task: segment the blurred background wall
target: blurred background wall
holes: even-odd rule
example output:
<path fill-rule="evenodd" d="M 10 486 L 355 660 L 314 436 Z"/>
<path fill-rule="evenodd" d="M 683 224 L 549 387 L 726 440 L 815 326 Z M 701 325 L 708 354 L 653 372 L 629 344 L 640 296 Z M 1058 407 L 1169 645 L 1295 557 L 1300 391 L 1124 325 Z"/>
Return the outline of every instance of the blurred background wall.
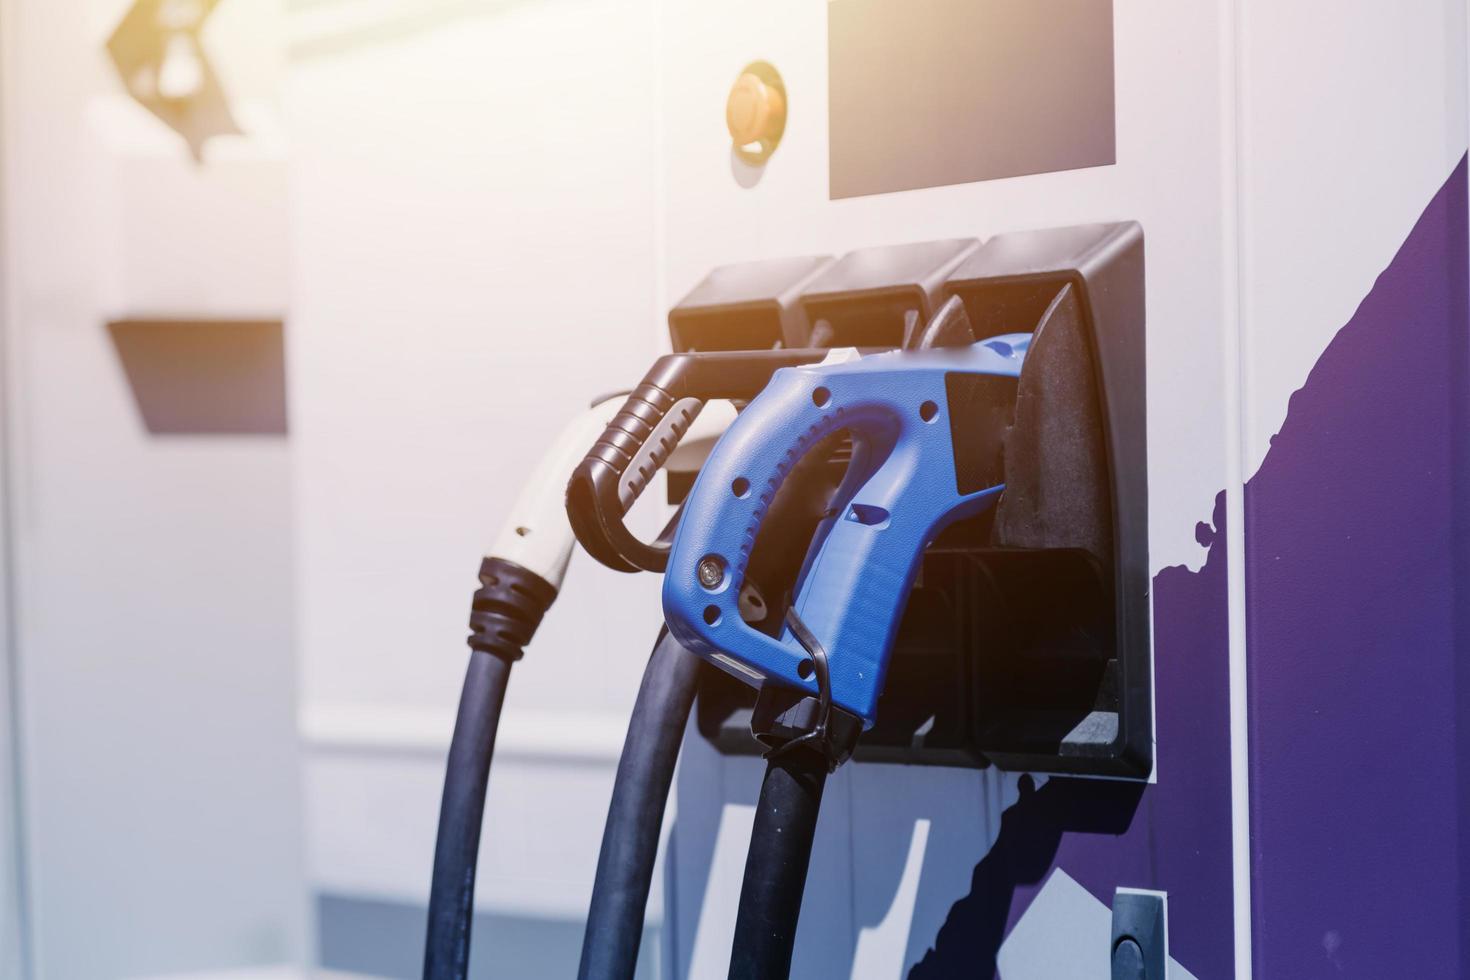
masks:
<path fill-rule="evenodd" d="M 5 406 L 16 710 L 7 714 L 19 745 L 27 949 L 34 977 L 138 976 L 306 960 L 311 932 L 303 868 L 292 622 L 293 562 L 289 447 L 280 433 L 211 433 L 207 392 L 195 406 L 202 418 L 146 419 L 143 409 L 189 394 L 188 364 L 202 335 L 169 327 L 229 321 L 280 322 L 287 300 L 286 169 L 278 100 L 281 12 L 271 1 L 224 2 L 209 20 L 202 38 L 241 133 L 215 138 L 197 163 L 185 142 L 128 93 L 105 45 L 133 0 L 11 0 L 0 6 L 3 79 Z M 133 348 L 109 325 L 153 322 Z M 270 351 L 241 370 L 270 372 Z M 19 946 L 5 941 L 0 962 L 12 960 Z"/>
<path fill-rule="evenodd" d="M 6 520 L 0 519 L 0 977 L 19 977 L 25 965 L 25 939 L 23 922 L 21 848 L 16 774 L 15 707 L 12 676 L 15 666 L 11 639 L 13 622 L 9 601 L 10 584 L 8 527 Z M 0 515 L 8 513 L 8 475 L 4 450 L 0 447 Z M 4 398 L 3 343 L 0 343 L 0 399 Z M 5 287 L 0 279 L 0 291 Z"/>
<path fill-rule="evenodd" d="M 0 850 L 0 976 L 108 977 L 325 966 L 380 975 L 417 974 L 443 760 L 465 657 L 466 614 L 479 557 L 547 439 L 593 395 L 627 384 L 662 344 L 657 24 L 652 0 L 0 0 L 5 361 L 11 616 L 5 616 L 15 681 L 0 750 L 21 777 L 0 770 L 0 830 L 20 843 Z M 564 588 L 583 594 L 571 614 L 550 619 L 517 672 L 503 723 L 488 815 L 477 940 L 496 945 L 501 975 L 565 975 L 574 968 L 602 823 L 627 713 L 655 627 L 653 577 L 600 578 L 579 555 Z M 117 29 L 141 12 L 166 24 L 202 17 L 197 65 L 162 41 L 162 64 L 128 62 Z M 183 115 L 149 86 L 189 84 L 221 98 L 215 116 Z M 656 881 L 643 968 L 656 975 L 663 902 Z M 239 410 L 229 399 L 248 389 L 268 396 Z"/>
<path fill-rule="evenodd" d="M 300 833 L 293 646 L 290 455 L 282 436 L 150 432 L 139 406 L 153 391 L 134 390 L 108 325 L 126 320 L 280 320 L 286 300 L 285 164 L 277 98 L 279 9 L 261 1 L 221 4 L 205 38 L 245 134 L 216 140 L 199 166 L 180 139 L 127 95 L 104 47 L 130 0 L 15 0 L 3 5 L 4 319 L 6 323 L 6 428 L 16 690 L 22 823 L 32 977 L 117 977 L 304 959 L 310 946 Z M 150 356 L 168 386 L 173 353 L 165 347 Z"/>

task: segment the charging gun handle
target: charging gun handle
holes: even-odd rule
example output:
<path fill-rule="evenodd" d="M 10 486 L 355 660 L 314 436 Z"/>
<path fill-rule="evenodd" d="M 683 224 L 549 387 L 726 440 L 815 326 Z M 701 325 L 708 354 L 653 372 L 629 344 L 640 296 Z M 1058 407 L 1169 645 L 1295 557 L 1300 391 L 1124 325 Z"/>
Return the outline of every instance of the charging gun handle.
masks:
<path fill-rule="evenodd" d="M 815 538 L 793 602 L 802 620 L 831 656 L 831 702 L 872 725 L 885 676 L 890 649 L 925 548 L 946 525 L 992 506 L 1004 488 L 996 471 L 977 481 L 960 480 L 950 420 L 950 383 L 957 378 L 994 376 L 1006 401 L 1012 402 L 1023 355 L 998 339 L 955 350 L 881 354 L 854 361 L 799 367 L 781 372 L 732 424 L 703 467 L 687 499 L 664 582 L 663 602 L 668 628 L 681 643 L 758 687 L 770 681 L 809 693 L 821 693 L 806 667 L 809 653 L 792 634 L 770 635 L 746 622 L 740 607 L 740 588 L 752 550 L 770 515 L 769 503 L 797 462 L 825 436 L 843 429 L 854 444 L 838 512 L 832 513 L 825 536 Z"/>
<path fill-rule="evenodd" d="M 663 356 L 655 363 L 573 472 L 566 491 L 566 511 L 579 542 L 600 563 L 619 571 L 664 571 L 670 550 L 667 542 L 641 542 L 624 524 L 627 513 L 689 429 L 706 401 L 716 399 L 749 401 L 762 390 L 774 372 L 780 368 L 820 361 L 828 351 L 816 349 L 694 352 Z"/>

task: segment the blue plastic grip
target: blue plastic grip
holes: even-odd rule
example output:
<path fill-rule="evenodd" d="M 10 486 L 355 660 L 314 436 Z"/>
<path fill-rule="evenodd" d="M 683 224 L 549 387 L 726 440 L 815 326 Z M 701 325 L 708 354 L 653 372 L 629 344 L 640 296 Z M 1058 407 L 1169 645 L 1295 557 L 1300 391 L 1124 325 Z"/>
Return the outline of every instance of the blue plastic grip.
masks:
<path fill-rule="evenodd" d="M 667 626 L 683 645 L 756 687 L 768 680 L 816 693 L 816 682 L 801 675 L 807 655 L 787 629 L 779 639 L 753 629 L 739 616 L 738 593 L 750 555 L 775 493 L 798 460 L 826 435 L 845 428 L 853 439 L 853 459 L 838 499 L 846 503 L 818 535 L 816 554 L 809 554 L 795 602 L 799 615 L 828 651 L 833 701 L 871 726 L 886 673 L 888 656 L 924 549 L 946 525 L 992 506 L 1003 488 L 999 485 L 968 494 L 958 492 L 945 377 L 956 372 L 1018 377 L 1030 335 L 1001 336 L 964 348 L 889 353 L 781 370 L 719 440 L 688 495 L 665 575 L 663 601 Z"/>

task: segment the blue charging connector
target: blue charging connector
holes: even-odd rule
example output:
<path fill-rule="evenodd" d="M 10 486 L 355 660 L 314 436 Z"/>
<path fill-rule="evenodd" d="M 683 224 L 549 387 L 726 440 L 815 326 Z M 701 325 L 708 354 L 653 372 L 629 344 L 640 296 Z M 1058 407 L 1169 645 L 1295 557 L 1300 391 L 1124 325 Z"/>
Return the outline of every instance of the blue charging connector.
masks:
<path fill-rule="evenodd" d="M 769 681 L 830 699 L 830 703 L 861 719 L 863 728 L 872 726 L 893 642 L 924 549 L 947 525 L 992 507 L 1003 489 L 998 460 L 1004 425 L 993 417 L 976 418 L 984 404 L 1011 405 L 1031 334 L 1012 334 L 961 347 L 858 356 L 856 351 L 835 352 L 820 364 L 781 369 L 720 439 L 689 493 L 668 563 L 662 596 L 669 629 L 683 645 L 758 689 Z M 775 495 L 794 465 L 819 441 L 840 430 L 851 436 L 852 458 L 831 512 L 818 528 L 793 593 L 798 622 L 826 649 L 829 690 L 821 692 L 809 647 L 788 626 L 772 637 L 742 619 L 740 596 L 747 564 Z M 989 399 L 984 392 L 989 384 L 1004 389 Z M 977 424 L 988 437 L 974 439 Z"/>

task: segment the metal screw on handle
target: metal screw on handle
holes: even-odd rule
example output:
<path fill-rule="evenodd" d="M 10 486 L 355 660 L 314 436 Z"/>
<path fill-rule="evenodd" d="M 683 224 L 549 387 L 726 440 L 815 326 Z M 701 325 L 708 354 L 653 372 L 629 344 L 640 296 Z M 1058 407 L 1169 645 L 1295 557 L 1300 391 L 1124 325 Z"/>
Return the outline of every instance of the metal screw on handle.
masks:
<path fill-rule="evenodd" d="M 711 590 L 716 589 L 724 580 L 724 565 L 717 557 L 707 556 L 699 562 L 697 568 L 697 579 L 703 587 Z"/>

